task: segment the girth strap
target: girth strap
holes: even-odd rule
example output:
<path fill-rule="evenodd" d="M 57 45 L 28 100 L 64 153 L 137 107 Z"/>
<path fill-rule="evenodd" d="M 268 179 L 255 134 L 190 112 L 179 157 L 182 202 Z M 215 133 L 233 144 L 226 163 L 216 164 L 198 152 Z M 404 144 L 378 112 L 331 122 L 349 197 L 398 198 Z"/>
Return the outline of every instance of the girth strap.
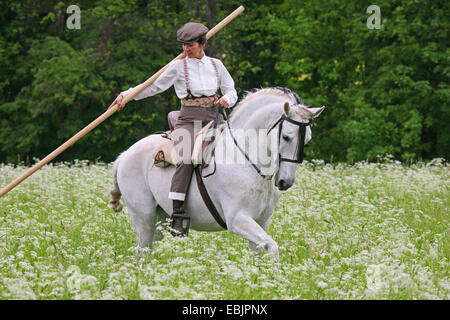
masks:
<path fill-rule="evenodd" d="M 227 230 L 227 225 L 218 212 L 211 199 L 207 191 L 202 179 L 200 169 L 199 167 L 196 167 L 195 170 L 197 185 L 203 200 L 208 209 L 218 224 L 223 228 Z"/>

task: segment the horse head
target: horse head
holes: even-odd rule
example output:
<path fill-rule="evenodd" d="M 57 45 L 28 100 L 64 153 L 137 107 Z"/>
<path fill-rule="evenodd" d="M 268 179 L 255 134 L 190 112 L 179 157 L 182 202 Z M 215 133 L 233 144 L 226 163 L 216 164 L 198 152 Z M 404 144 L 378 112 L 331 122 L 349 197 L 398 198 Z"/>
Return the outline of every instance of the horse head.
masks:
<path fill-rule="evenodd" d="M 309 108 L 301 104 L 290 105 L 287 101 L 284 105 L 284 113 L 280 119 L 278 134 L 278 157 L 279 167 L 275 182 L 276 185 L 280 191 L 289 189 L 295 182 L 297 166 L 303 159 L 303 148 L 311 139 L 311 127 L 313 120 L 319 116 L 325 107 L 317 108 Z"/>

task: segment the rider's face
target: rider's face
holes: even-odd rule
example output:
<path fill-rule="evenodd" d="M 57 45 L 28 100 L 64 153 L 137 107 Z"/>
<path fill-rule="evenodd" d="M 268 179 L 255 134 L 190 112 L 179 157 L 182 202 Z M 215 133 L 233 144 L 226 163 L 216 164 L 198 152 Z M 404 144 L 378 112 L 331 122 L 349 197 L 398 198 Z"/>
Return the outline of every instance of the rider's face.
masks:
<path fill-rule="evenodd" d="M 190 42 L 188 43 L 183 43 L 183 47 L 182 45 L 184 51 L 188 57 L 189 58 L 196 58 L 201 59 L 203 56 L 203 50 L 205 47 L 206 43 L 200 44 L 197 42 Z"/>

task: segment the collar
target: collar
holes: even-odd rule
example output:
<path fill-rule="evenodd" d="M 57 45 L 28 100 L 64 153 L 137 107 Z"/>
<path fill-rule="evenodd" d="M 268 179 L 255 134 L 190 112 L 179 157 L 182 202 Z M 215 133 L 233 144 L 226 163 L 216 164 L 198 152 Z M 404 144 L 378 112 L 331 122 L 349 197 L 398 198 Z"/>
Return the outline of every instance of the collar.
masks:
<path fill-rule="evenodd" d="M 188 58 L 189 61 L 195 63 L 200 63 L 204 64 L 208 62 L 207 61 L 208 58 L 204 52 L 202 59 L 201 57 L 201 59 L 195 58 Z"/>

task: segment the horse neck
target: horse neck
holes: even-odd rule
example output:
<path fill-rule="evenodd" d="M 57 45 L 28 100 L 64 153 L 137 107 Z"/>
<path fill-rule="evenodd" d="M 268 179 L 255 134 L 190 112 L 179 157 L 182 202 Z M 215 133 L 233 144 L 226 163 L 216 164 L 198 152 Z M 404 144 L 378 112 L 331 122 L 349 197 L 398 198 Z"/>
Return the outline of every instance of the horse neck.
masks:
<path fill-rule="evenodd" d="M 254 99 L 247 104 L 241 107 L 230 120 L 230 124 L 232 128 L 249 129 L 253 128 L 256 129 L 269 129 L 281 116 L 283 112 L 283 104 L 285 100 L 281 101 L 277 101 L 277 99 L 271 99 L 269 102 L 268 99 Z"/>
<path fill-rule="evenodd" d="M 230 119 L 230 123 L 234 136 L 241 148 L 245 149 L 250 160 L 253 163 L 261 170 L 263 174 L 269 176 L 274 174 L 278 169 L 278 164 L 275 158 L 278 153 L 274 151 L 273 145 L 269 143 L 268 136 L 268 131 L 280 118 L 283 112 L 283 102 L 269 103 L 265 100 L 266 105 L 258 102 L 252 104 L 246 105 L 241 109 L 237 110 L 235 115 Z M 251 142 L 245 138 L 245 136 L 256 139 Z M 236 148 L 232 142 L 229 146 L 234 149 Z M 267 147 L 271 150 L 268 154 L 266 153 Z M 252 150 L 255 152 L 248 152 Z M 254 170 L 250 168 L 249 170 Z"/>

